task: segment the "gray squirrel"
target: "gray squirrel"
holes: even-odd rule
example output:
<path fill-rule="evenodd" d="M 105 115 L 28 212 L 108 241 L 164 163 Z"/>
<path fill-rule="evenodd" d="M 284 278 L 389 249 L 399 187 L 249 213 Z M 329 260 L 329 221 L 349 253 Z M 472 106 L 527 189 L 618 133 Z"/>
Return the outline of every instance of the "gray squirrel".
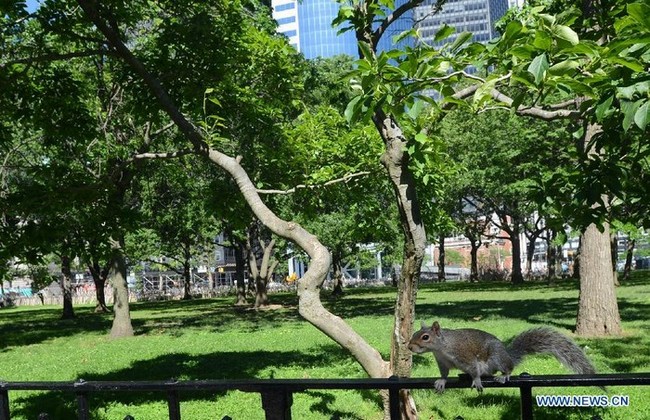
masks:
<path fill-rule="evenodd" d="M 595 369 L 582 350 L 573 340 L 549 328 L 542 327 L 530 329 L 516 336 L 508 348 L 492 334 L 476 329 L 443 329 L 436 320 L 430 328 L 423 324 L 422 329 L 414 333 L 407 347 L 414 353 L 433 352 L 442 378 L 435 381 L 435 389 L 443 393 L 450 368 L 456 368 L 470 375 L 473 381 L 472 386 L 482 393 L 481 376 L 494 375 L 498 370 L 503 375 L 494 378 L 499 382 L 505 383 L 516 365 L 520 363 L 525 355 L 536 353 L 548 353 L 554 355 L 563 365 L 579 374 L 594 374 Z"/>

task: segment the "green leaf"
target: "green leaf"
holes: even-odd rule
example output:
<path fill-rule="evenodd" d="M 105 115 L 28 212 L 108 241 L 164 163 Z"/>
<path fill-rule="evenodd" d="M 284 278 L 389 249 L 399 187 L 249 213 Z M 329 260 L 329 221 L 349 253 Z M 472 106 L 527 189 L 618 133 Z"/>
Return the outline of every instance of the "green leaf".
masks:
<path fill-rule="evenodd" d="M 644 65 L 638 62 L 624 59 L 619 57 L 610 57 L 609 61 L 616 64 L 622 65 L 636 72 L 641 72 L 645 71 Z"/>
<path fill-rule="evenodd" d="M 579 67 L 579 62 L 572 60 L 566 60 L 549 67 L 548 72 L 554 75 L 564 75 L 571 72 Z"/>
<path fill-rule="evenodd" d="M 445 39 L 455 32 L 455 28 L 447 25 L 445 24 L 440 30 L 439 29 L 435 35 L 434 40 L 435 42 L 440 41 Z"/>
<path fill-rule="evenodd" d="M 621 101 L 621 111 L 624 116 L 623 124 L 621 125 L 626 133 L 635 119 L 636 113 L 640 106 L 642 101 L 630 102 L 632 101 Z"/>
<path fill-rule="evenodd" d="M 472 37 L 472 33 L 470 32 L 461 32 L 450 46 L 450 51 L 455 52 L 466 42 Z"/>
<path fill-rule="evenodd" d="M 604 101 L 597 105 L 595 113 L 596 117 L 598 121 L 602 121 L 607 112 L 610 110 L 614 99 L 614 95 L 611 95 Z"/>
<path fill-rule="evenodd" d="M 650 119 L 650 101 L 646 101 L 644 104 L 639 107 L 634 116 L 634 122 L 641 130 L 645 130 L 646 127 Z"/>
<path fill-rule="evenodd" d="M 627 10 L 629 15 L 640 24 L 644 26 L 646 30 L 650 30 L 650 6 L 646 3 L 642 2 L 638 2 L 627 5 Z"/>
<path fill-rule="evenodd" d="M 358 96 L 354 97 L 348 104 L 344 112 L 345 117 L 348 122 L 352 122 L 356 114 L 357 116 L 358 114 L 358 108 L 357 106 L 359 102 L 362 98 L 362 94 Z"/>
<path fill-rule="evenodd" d="M 368 59 L 370 59 L 375 56 L 374 55 L 370 46 L 368 43 L 363 41 L 359 41 L 358 44 L 359 47 L 362 52 L 364 57 Z"/>
<path fill-rule="evenodd" d="M 409 109 L 407 114 L 412 120 L 416 120 L 422 111 L 422 110 L 424 106 L 424 102 L 420 100 L 416 100 L 413 104 Z"/>
<path fill-rule="evenodd" d="M 579 38 L 576 32 L 573 31 L 570 27 L 562 25 L 555 25 L 552 29 L 553 33 L 559 38 L 563 39 L 569 42 L 573 45 L 579 44 Z"/>
<path fill-rule="evenodd" d="M 537 56 L 533 60 L 528 67 L 527 71 L 532 74 L 535 79 L 535 83 L 538 84 L 544 79 L 545 74 L 549 67 L 549 63 L 547 57 L 545 53 Z"/>

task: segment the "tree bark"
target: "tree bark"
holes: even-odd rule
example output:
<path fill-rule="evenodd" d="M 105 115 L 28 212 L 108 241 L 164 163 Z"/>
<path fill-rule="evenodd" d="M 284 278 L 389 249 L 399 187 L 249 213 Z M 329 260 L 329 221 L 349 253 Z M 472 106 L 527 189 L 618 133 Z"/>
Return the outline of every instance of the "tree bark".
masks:
<path fill-rule="evenodd" d="M 113 308 L 114 317 L 110 334 L 112 338 L 130 337 L 134 335 L 130 315 L 128 286 L 126 272 L 126 265 L 121 240 L 111 239 L 111 249 L 112 253 L 109 271 L 109 280 L 113 288 L 114 303 Z"/>
<path fill-rule="evenodd" d="M 626 257 L 623 276 L 623 280 L 629 280 L 631 272 L 632 267 L 633 255 L 635 247 L 635 240 L 628 239 L 626 253 Z"/>
<path fill-rule="evenodd" d="M 445 257 L 445 235 L 440 233 L 439 238 L 439 243 L 438 250 L 439 248 L 438 269 L 438 282 L 445 282 L 446 278 L 445 273 L 445 264 L 446 266 Z"/>
<path fill-rule="evenodd" d="M 596 336 L 621 335 L 621 323 L 616 298 L 614 282 L 612 276 L 612 266 L 610 246 L 609 225 L 605 224 L 602 234 L 596 225 L 592 224 L 583 233 L 581 239 L 580 268 L 580 290 L 576 329 L 576 333 L 581 336 Z"/>
<path fill-rule="evenodd" d="M 622 331 L 613 276 L 613 265 L 611 249 L 610 227 L 608 223 L 604 223 L 602 233 L 595 224 L 589 225 L 582 234 L 580 245 L 580 289 L 579 304 L 576 325 L 577 334 L 583 336 L 593 336 L 620 335 Z M 602 131 L 600 126 L 593 124 L 586 124 L 584 138 L 584 145 L 589 160 L 600 152 L 591 145 L 593 138 Z M 602 196 L 603 205 L 608 206 L 608 196 Z"/>
<path fill-rule="evenodd" d="M 615 287 L 620 285 L 618 278 L 618 273 L 617 269 L 618 261 L 618 236 L 616 232 L 612 231 L 610 233 L 610 245 L 612 265 L 612 275 Z"/>
<path fill-rule="evenodd" d="M 61 258 L 61 268 L 62 272 L 61 281 L 61 286 L 63 297 L 63 310 L 61 319 L 72 319 L 75 317 L 72 299 L 72 284 L 71 261 L 70 257 L 64 254 Z"/>
<path fill-rule="evenodd" d="M 385 149 L 381 160 L 388 173 L 395 194 L 400 217 L 400 223 L 405 238 L 402 270 L 398 282 L 398 289 L 394 314 L 394 324 L 391 339 L 391 356 L 390 363 L 391 373 L 399 377 L 411 377 L 412 355 L 407 345 L 413 333 L 413 326 L 415 319 L 415 304 L 419 279 L 426 246 L 426 234 L 420 211 L 420 207 L 415 186 L 415 180 L 409 166 L 409 156 L 405 153 L 407 141 L 400 127 L 392 117 L 378 109 L 373 116 L 373 120 L 385 144 Z M 417 418 L 417 412 L 410 391 L 404 389 L 400 394 L 402 418 Z"/>
<path fill-rule="evenodd" d="M 189 300 L 192 298 L 191 293 L 191 246 L 189 241 L 183 244 L 183 289 L 184 291 L 183 296 L 183 300 Z"/>
<path fill-rule="evenodd" d="M 247 305 L 245 277 L 246 263 L 244 255 L 245 251 L 245 245 L 237 242 L 232 242 L 236 245 L 234 246 L 236 270 L 235 271 L 236 293 L 236 299 L 235 306 Z"/>
<path fill-rule="evenodd" d="M 87 261 L 87 265 L 93 279 L 93 282 L 95 286 L 96 300 L 97 300 L 94 312 L 97 313 L 106 313 L 110 312 L 106 304 L 105 293 L 105 286 L 108 273 L 108 267 L 101 268 L 101 267 L 97 259 L 93 258 L 92 261 Z"/>
<path fill-rule="evenodd" d="M 333 287 L 332 296 L 338 297 L 343 295 L 343 272 L 341 259 L 339 251 L 332 254 L 333 280 Z"/>

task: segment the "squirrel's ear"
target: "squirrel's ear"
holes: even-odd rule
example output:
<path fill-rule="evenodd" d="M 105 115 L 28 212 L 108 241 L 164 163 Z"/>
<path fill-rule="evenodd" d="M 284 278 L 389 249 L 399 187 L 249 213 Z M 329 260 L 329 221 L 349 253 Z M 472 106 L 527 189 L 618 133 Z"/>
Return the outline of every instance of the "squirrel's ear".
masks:
<path fill-rule="evenodd" d="M 435 335 L 439 336 L 441 328 L 438 322 L 439 321 L 434 321 L 431 330 L 433 331 Z"/>
<path fill-rule="evenodd" d="M 424 321 L 421 321 L 421 329 L 427 329 L 428 327 Z"/>

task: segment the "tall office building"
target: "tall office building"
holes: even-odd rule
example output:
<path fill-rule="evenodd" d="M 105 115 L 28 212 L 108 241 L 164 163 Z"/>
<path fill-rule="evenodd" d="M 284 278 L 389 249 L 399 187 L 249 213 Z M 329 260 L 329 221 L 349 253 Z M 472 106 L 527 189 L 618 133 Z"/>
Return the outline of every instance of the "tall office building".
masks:
<path fill-rule="evenodd" d="M 346 54 L 354 57 L 358 55 L 357 44 L 354 32 L 350 31 L 338 34 L 339 28 L 332 27 L 332 21 L 337 17 L 340 4 L 335 0 L 304 0 L 300 3 L 296 0 L 272 0 L 273 16 L 278 23 L 278 32 L 285 34 L 289 39 L 290 43 L 308 59 L 319 57 L 329 57 L 341 54 Z M 378 46 L 378 50 L 388 50 L 394 48 L 392 41 L 395 35 L 413 27 L 414 23 L 412 11 L 398 19 L 383 36 Z M 399 45 L 413 42 L 410 40 L 402 40 Z M 398 0 L 395 5 L 403 4 L 406 0 Z"/>
<path fill-rule="evenodd" d="M 448 0 L 438 13 L 432 15 L 432 5 L 436 4 L 436 0 L 425 0 L 425 2 L 415 10 L 415 21 L 422 41 L 434 46 L 440 46 L 455 39 L 458 34 L 466 31 L 473 33 L 473 41 L 480 42 L 486 42 L 500 35 L 494 29 L 494 23 L 505 14 L 509 6 L 509 0 Z M 434 37 L 437 31 L 446 24 L 456 29 L 456 33 L 446 40 L 434 42 Z"/>

